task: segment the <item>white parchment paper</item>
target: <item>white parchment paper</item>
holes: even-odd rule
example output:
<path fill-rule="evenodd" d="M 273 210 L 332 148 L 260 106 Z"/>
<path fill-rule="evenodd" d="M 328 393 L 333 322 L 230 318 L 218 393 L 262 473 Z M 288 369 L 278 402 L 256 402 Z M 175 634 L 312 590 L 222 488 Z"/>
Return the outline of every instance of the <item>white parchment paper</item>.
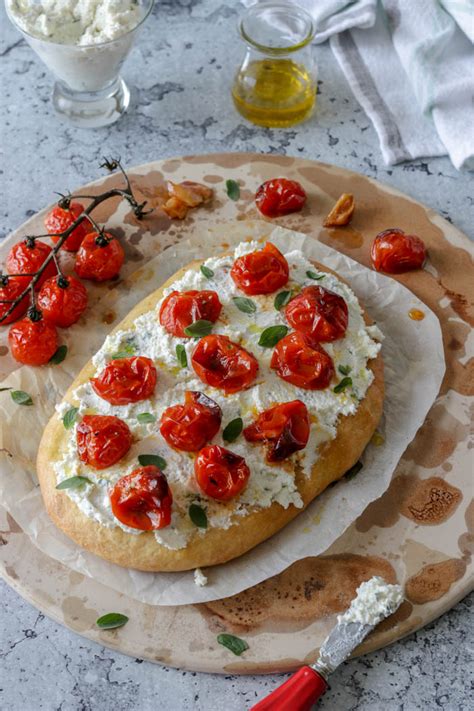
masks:
<path fill-rule="evenodd" d="M 61 366 L 35 368 L 23 367 L 12 373 L 2 384 L 27 391 L 34 398 L 34 407 L 16 406 L 7 393 L 0 393 L 0 502 L 43 552 L 73 569 L 145 603 L 157 605 L 176 605 L 210 601 L 235 594 L 280 572 L 300 558 L 322 554 L 370 503 L 386 490 L 398 461 L 424 420 L 439 390 L 445 368 L 441 330 L 436 316 L 408 290 L 393 280 L 368 269 L 310 237 L 261 222 L 236 224 L 197 234 L 192 241 L 166 250 L 104 296 L 95 314 L 68 330 L 66 338 L 71 352 Z M 243 239 L 271 239 L 280 249 L 301 248 L 308 257 L 319 261 L 336 271 L 347 280 L 385 336 L 383 347 L 386 387 L 383 421 L 378 429 L 385 439 L 381 445 L 369 444 L 363 456 L 363 469 L 351 480 L 344 479 L 328 489 L 291 523 L 269 540 L 232 562 L 204 570 L 209 582 L 204 588 L 195 586 L 193 571 L 182 573 L 145 573 L 117 567 L 81 549 L 54 526 L 45 512 L 35 471 L 35 458 L 43 428 L 78 370 L 100 346 L 106 334 L 136 303 L 162 283 L 178 269 L 195 258 L 204 258 L 216 254 L 216 245 L 225 241 L 230 247 Z M 411 308 L 420 308 L 425 314 L 423 321 L 413 321 L 407 316 Z M 103 316 L 108 313 L 114 314 L 113 324 L 104 327 Z"/>

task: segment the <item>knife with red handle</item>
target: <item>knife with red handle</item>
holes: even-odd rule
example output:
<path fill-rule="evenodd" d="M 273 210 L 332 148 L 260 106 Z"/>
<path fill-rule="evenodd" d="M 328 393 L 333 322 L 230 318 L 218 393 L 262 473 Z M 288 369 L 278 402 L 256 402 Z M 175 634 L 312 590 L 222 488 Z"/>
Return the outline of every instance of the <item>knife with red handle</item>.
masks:
<path fill-rule="evenodd" d="M 317 661 L 312 666 L 304 666 L 273 692 L 251 708 L 251 711 L 309 711 L 319 698 L 324 694 L 328 687 L 328 677 L 352 652 L 374 628 L 382 619 L 394 613 L 404 599 L 400 591 L 399 599 L 390 601 L 386 609 L 382 608 L 377 617 L 369 624 L 346 618 L 347 613 L 338 619 L 338 623 L 333 629 L 322 645 Z M 390 589 L 396 587 L 387 585 Z"/>

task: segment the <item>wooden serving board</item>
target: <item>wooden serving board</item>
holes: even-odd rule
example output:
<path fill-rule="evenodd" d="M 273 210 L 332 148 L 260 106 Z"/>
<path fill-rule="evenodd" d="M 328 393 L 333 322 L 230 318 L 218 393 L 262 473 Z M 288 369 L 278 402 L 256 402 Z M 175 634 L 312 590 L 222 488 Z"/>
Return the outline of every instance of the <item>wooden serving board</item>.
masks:
<path fill-rule="evenodd" d="M 473 514 L 471 461 L 469 457 L 469 396 L 473 394 L 472 353 L 468 343 L 473 317 L 473 273 L 468 239 L 433 211 L 397 191 L 361 175 L 328 165 L 284 156 L 249 154 L 215 154 L 160 161 L 129 170 L 135 190 L 153 203 L 156 186 L 166 178 L 196 180 L 210 185 L 217 192 L 212 207 L 195 210 L 181 223 L 156 214 L 137 224 L 125 208 L 107 203 L 98 217 L 119 235 L 127 223 L 127 261 L 122 276 L 129 275 L 149 259 L 193 234 L 198 227 L 215 227 L 227 221 L 261 218 L 252 201 L 256 188 L 266 179 L 282 176 L 301 181 L 309 196 L 303 212 L 277 221 L 283 226 L 306 233 L 368 266 L 371 239 L 382 229 L 395 226 L 423 237 L 431 256 L 426 270 L 397 277 L 438 315 L 443 333 L 447 370 L 441 391 L 424 424 L 402 458 L 387 492 L 370 506 L 322 557 L 301 560 L 283 573 L 233 597 L 203 605 L 158 607 L 142 604 L 77 573 L 40 552 L 12 518 L 0 509 L 1 574 L 21 595 L 52 618 L 87 637 L 127 654 L 191 670 L 228 673 L 260 673 L 291 670 L 316 658 L 320 644 L 335 621 L 335 615 L 347 607 L 359 583 L 377 573 L 395 581 L 395 566 L 406 569 L 406 601 L 395 615 L 379 627 L 356 652 L 363 653 L 384 646 L 416 630 L 446 611 L 468 592 L 472 583 Z M 323 229 L 322 221 L 342 191 L 355 194 L 356 211 L 350 226 L 335 230 Z M 216 643 L 217 633 L 230 630 L 246 639 L 250 646 L 242 657 L 236 657 Z M 94 624 L 97 617 L 112 610 L 128 614 L 130 621 L 120 630 L 99 631 Z M 44 210 L 9 237 L 0 249 L 4 255 L 7 245 L 27 233 L 41 233 Z M 241 200 L 233 203 L 225 194 L 225 181 L 231 178 L 241 183 Z M 102 192 L 105 185 L 117 185 L 120 178 L 112 176 L 77 191 L 81 193 Z M 0 372 L 7 373 L 12 367 L 7 347 L 0 345 Z M 114 313 L 103 313 L 104 336 L 114 323 Z M 94 299 L 102 287 L 93 289 Z"/>

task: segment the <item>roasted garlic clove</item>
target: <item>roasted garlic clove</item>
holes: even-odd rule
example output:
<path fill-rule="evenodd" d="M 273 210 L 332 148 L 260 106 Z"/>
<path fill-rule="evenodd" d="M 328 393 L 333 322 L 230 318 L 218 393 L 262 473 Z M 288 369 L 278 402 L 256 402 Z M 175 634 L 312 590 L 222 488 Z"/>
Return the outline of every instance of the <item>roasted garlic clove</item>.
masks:
<path fill-rule="evenodd" d="M 344 193 L 339 198 L 330 212 L 327 216 L 323 223 L 323 227 L 334 227 L 347 225 L 350 221 L 354 212 L 355 206 L 354 195 Z"/>

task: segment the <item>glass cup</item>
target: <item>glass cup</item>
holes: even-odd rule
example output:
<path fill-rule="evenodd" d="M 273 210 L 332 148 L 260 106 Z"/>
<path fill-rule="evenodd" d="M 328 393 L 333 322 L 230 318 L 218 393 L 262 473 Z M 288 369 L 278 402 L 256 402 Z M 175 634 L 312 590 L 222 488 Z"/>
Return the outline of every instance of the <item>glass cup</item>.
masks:
<path fill-rule="evenodd" d="M 114 39 L 101 43 L 86 45 L 63 44 L 36 37 L 26 32 L 17 22 L 6 2 L 9 18 L 41 59 L 56 77 L 53 93 L 53 104 L 57 113 L 79 127 L 95 128 L 111 124 L 118 120 L 126 111 L 130 102 L 130 92 L 124 80 L 119 76 L 119 72 L 142 26 L 153 8 L 154 0 L 136 0 L 137 4 L 143 8 L 143 17 L 133 29 Z"/>
<path fill-rule="evenodd" d="M 246 52 L 242 63 L 236 75 L 232 89 L 233 101 L 240 114 L 253 123 L 267 127 L 287 127 L 303 121 L 311 115 L 315 104 L 316 90 L 316 70 L 311 45 L 315 30 L 312 19 L 306 11 L 293 3 L 279 2 L 262 2 L 249 7 L 239 25 L 240 34 L 246 45 Z"/>

